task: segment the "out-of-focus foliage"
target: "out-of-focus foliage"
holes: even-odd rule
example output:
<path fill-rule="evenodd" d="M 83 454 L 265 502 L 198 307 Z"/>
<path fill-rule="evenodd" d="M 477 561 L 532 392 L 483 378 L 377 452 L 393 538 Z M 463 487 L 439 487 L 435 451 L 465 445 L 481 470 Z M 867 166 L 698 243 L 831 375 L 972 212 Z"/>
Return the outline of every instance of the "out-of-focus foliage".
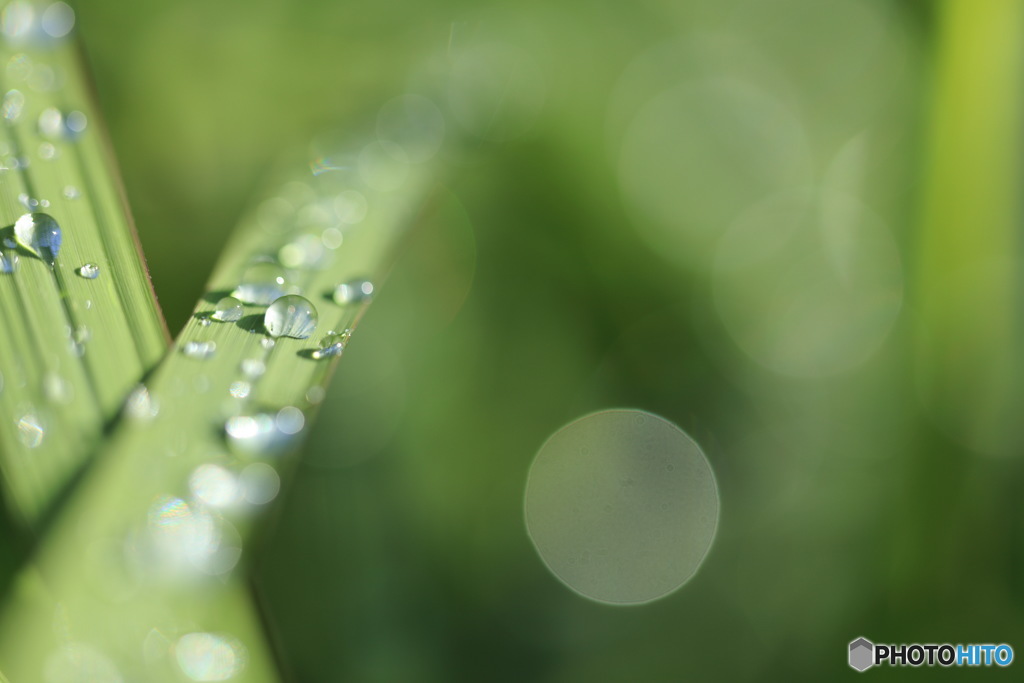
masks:
<path fill-rule="evenodd" d="M 452 158 L 453 180 L 394 270 L 329 392 L 303 461 L 264 537 L 255 584 L 284 668 L 298 680 L 817 680 L 846 669 L 845 645 L 859 634 L 893 642 L 1022 642 L 1016 496 L 1023 474 L 1004 421 L 971 420 L 971 430 L 992 429 L 987 455 L 942 415 L 992 400 L 991 386 L 945 393 L 938 417 L 921 396 L 957 353 L 955 344 L 919 363 L 929 329 L 987 335 L 999 349 L 1019 338 L 1019 326 L 913 325 L 924 293 L 949 285 L 943 268 L 919 269 L 922 235 L 959 230 L 997 253 L 1015 254 L 1013 236 L 995 227 L 1020 218 L 1004 195 L 1020 173 L 1012 158 L 1019 120 L 1016 65 L 983 102 L 1001 112 L 984 131 L 933 121 L 937 99 L 926 75 L 952 88 L 958 68 L 984 74 L 998 57 L 983 26 L 1002 25 L 1001 41 L 1019 44 L 1020 22 L 1005 1 L 975 23 L 963 0 L 934 16 L 896 0 L 802 0 L 478 5 L 434 2 L 280 2 L 95 2 L 79 9 L 79 23 L 159 296 L 172 330 L 183 324 L 235 219 L 282 155 L 323 130 L 361 124 L 383 101 L 441 78 L 437 96 L 472 146 Z M 580 414 L 610 406 L 642 407 L 678 423 L 704 448 L 719 484 L 722 514 L 715 544 L 697 576 L 669 598 L 640 608 L 614 608 L 585 601 L 552 578 L 531 548 L 523 523 L 523 492 L 530 461 L 547 436 Z M 989 191 L 1000 215 L 936 216 L 924 167 L 942 163 L 940 194 L 965 187 L 980 204 Z M 979 134 L 1007 163 L 940 150 L 953 139 L 967 144 Z M 985 285 L 956 306 L 987 320 L 1009 309 L 989 306 Z M 999 355 L 976 359 L 984 376 L 1005 377 L 1017 367 Z M 1007 278 L 996 280 L 1001 297 L 1019 300 Z"/>

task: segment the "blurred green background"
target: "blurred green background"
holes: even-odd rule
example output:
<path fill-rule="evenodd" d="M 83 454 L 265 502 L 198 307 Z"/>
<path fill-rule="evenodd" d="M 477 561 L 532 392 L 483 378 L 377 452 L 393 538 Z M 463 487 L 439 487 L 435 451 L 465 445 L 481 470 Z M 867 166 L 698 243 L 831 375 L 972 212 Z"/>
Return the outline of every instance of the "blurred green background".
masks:
<path fill-rule="evenodd" d="M 296 681 L 555 681 L 814 680 L 847 674 L 846 643 L 861 635 L 877 642 L 1004 642 L 1024 647 L 1020 438 L 1019 153 L 1022 11 L 1002 0 L 983 3 L 879 0 L 775 0 L 546 3 L 195 1 L 132 3 L 98 0 L 78 8 L 78 25 L 161 304 L 173 332 L 185 322 L 237 217 L 255 202 L 283 159 L 301 154 L 315 134 L 359 135 L 380 104 L 409 91 L 431 95 L 446 115 L 449 144 L 445 185 L 347 351 L 296 472 L 262 541 L 253 581 L 284 669 Z M 717 538 L 698 575 L 679 591 L 646 607 L 610 607 L 587 601 L 557 582 L 536 555 L 523 523 L 523 492 L 530 463 L 546 437 L 590 410 L 619 406 L 646 409 L 677 423 L 703 447 L 717 478 L 722 504 Z M 881 669 L 870 676 L 925 675 L 925 671 Z"/>

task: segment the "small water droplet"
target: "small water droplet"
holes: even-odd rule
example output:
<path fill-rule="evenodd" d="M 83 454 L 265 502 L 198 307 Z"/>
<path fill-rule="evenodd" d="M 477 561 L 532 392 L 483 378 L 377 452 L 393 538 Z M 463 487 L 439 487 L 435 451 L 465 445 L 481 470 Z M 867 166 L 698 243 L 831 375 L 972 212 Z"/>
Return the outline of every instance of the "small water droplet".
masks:
<path fill-rule="evenodd" d="M 315 331 L 318 320 L 318 314 L 312 303 L 304 297 L 296 295 L 288 295 L 279 298 L 268 307 L 264 317 L 264 325 L 268 334 L 272 337 L 291 337 L 299 339 L 309 338 Z"/>
<path fill-rule="evenodd" d="M 61 404 L 66 404 L 72 398 L 72 389 L 70 385 L 64 378 L 57 374 L 52 372 L 45 375 L 43 382 L 43 390 L 46 397 L 51 401 Z"/>
<path fill-rule="evenodd" d="M 260 343 L 263 348 L 268 350 L 273 348 L 276 343 L 273 339 L 269 338 L 263 338 Z"/>
<path fill-rule="evenodd" d="M 320 268 L 328 264 L 328 255 L 323 242 L 319 236 L 311 234 L 303 234 L 281 247 L 278 253 L 278 258 L 281 264 L 288 268 Z"/>
<path fill-rule="evenodd" d="M 208 327 L 211 323 L 211 316 L 204 314 L 200 314 L 196 316 L 199 325 L 203 327 Z"/>
<path fill-rule="evenodd" d="M 77 269 L 77 274 L 86 279 L 95 279 L 99 276 L 100 272 L 99 266 L 93 263 L 86 263 Z"/>
<path fill-rule="evenodd" d="M 358 279 L 340 284 L 336 287 L 333 297 L 337 304 L 342 306 L 361 303 L 371 298 L 374 291 L 373 283 L 368 280 L 362 279 Z"/>
<path fill-rule="evenodd" d="M 251 379 L 256 378 L 264 374 L 266 367 L 263 361 L 259 359 L 246 359 L 241 362 L 241 372 L 247 377 Z"/>
<path fill-rule="evenodd" d="M 239 490 L 238 482 L 233 474 L 225 468 L 216 464 L 209 463 L 198 466 L 189 477 L 189 487 L 193 494 L 202 502 L 213 507 L 226 507 L 238 500 Z"/>
<path fill-rule="evenodd" d="M 213 341 L 189 341 L 181 346 L 182 353 L 188 357 L 200 359 L 205 359 L 213 356 L 216 350 L 216 343 Z"/>
<path fill-rule="evenodd" d="M 5 94 L 0 105 L 0 115 L 9 122 L 15 122 L 20 116 L 25 103 L 25 96 L 18 90 L 12 89 Z"/>
<path fill-rule="evenodd" d="M 16 222 L 14 228 L 15 237 L 19 245 L 45 261 L 52 264 L 56 258 L 61 245 L 62 235 L 61 230 L 55 219 L 44 213 L 30 213 L 22 215 Z"/>
<path fill-rule="evenodd" d="M 331 333 L 324 337 L 320 341 L 320 348 L 312 352 L 313 359 L 323 359 L 341 355 L 351 336 L 351 330 L 347 329 L 339 334 Z"/>
<path fill-rule="evenodd" d="M 241 399 L 249 396 L 251 390 L 251 386 L 248 382 L 242 381 L 236 381 L 231 384 L 229 388 L 229 393 L 232 397 Z"/>
<path fill-rule="evenodd" d="M 215 320 L 223 322 L 235 322 L 241 319 L 244 313 L 243 303 L 234 297 L 228 296 L 220 299 L 217 303 L 214 311 L 211 317 Z"/>
<path fill-rule="evenodd" d="M 191 679 L 197 681 L 221 681 L 231 679 L 245 667 L 247 660 L 246 652 L 242 644 L 217 634 L 196 632 L 187 634 L 178 639 L 174 649 L 179 668 Z"/>
<path fill-rule="evenodd" d="M 38 121 L 38 128 L 41 135 L 51 140 L 76 140 L 87 126 L 87 119 L 81 111 L 72 111 L 66 115 L 55 107 L 48 107 L 41 112 Z"/>
<path fill-rule="evenodd" d="M 319 385 L 315 385 L 308 388 L 305 394 L 306 400 L 312 405 L 318 405 L 324 400 L 326 393 L 325 389 Z"/>
<path fill-rule="evenodd" d="M 37 448 L 42 442 L 45 435 L 45 429 L 39 417 L 33 412 L 29 411 L 21 416 L 16 423 L 19 438 L 23 445 L 29 448 Z"/>
<path fill-rule="evenodd" d="M 276 426 L 283 434 L 292 435 L 301 431 L 304 426 L 304 415 L 301 410 L 293 406 L 287 406 L 280 409 L 275 419 Z"/>
<path fill-rule="evenodd" d="M 271 262 L 260 262 L 250 266 L 244 272 L 238 285 L 231 295 L 242 302 L 257 305 L 269 305 L 285 294 L 286 271 L 279 265 Z"/>
<path fill-rule="evenodd" d="M 244 468 L 239 476 L 239 480 L 245 501 L 254 505 L 262 505 L 270 502 L 276 497 L 280 489 L 280 477 L 277 472 L 272 466 L 265 463 L 253 463 Z"/>
<path fill-rule="evenodd" d="M 80 192 L 77 187 L 72 185 L 68 185 L 64 187 L 62 194 L 65 198 L 69 200 L 74 200 L 80 198 Z"/>
<path fill-rule="evenodd" d="M 225 422 L 225 432 L 229 447 L 236 455 L 245 456 L 276 454 L 285 449 L 292 440 L 292 435 L 285 433 L 279 429 L 274 415 L 263 413 L 258 414 L 233 416 Z"/>
<path fill-rule="evenodd" d="M 56 147 L 52 143 L 44 142 L 39 145 L 38 152 L 40 158 L 44 160 L 52 160 L 58 156 L 58 152 Z"/>
<path fill-rule="evenodd" d="M 13 252 L 6 252 L 0 251 L 0 273 L 14 273 L 18 264 L 18 255 Z"/>
<path fill-rule="evenodd" d="M 324 230 L 321 236 L 321 240 L 324 246 L 329 249 L 334 250 L 339 248 L 343 242 L 343 234 L 339 229 L 331 227 Z"/>
<path fill-rule="evenodd" d="M 145 385 L 139 384 L 131 392 L 125 402 L 125 411 L 127 415 L 134 419 L 147 420 L 154 418 L 159 414 L 159 405 L 156 399 L 150 393 Z"/>

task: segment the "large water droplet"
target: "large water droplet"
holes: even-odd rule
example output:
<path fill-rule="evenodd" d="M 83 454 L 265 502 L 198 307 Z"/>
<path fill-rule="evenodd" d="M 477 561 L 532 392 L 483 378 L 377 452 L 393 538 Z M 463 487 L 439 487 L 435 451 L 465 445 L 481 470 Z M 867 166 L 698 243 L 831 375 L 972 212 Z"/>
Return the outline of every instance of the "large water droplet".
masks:
<path fill-rule="evenodd" d="M 242 302 L 231 296 L 222 298 L 217 302 L 215 310 L 211 317 L 215 320 L 223 322 L 234 322 L 240 320 L 244 314 L 244 310 Z"/>
<path fill-rule="evenodd" d="M 264 317 L 264 325 L 268 334 L 272 337 L 291 337 L 299 339 L 309 338 L 315 331 L 318 320 L 318 315 L 316 309 L 311 302 L 302 296 L 294 295 L 288 295 L 279 298 L 268 307 Z"/>
<path fill-rule="evenodd" d="M 338 305 L 347 305 L 360 303 L 371 298 L 374 291 L 374 285 L 368 280 L 362 279 L 358 279 L 337 285 L 333 298 Z"/>
<path fill-rule="evenodd" d="M 183 354 L 192 358 L 205 359 L 213 356 L 216 350 L 216 342 L 212 341 L 189 341 L 182 345 L 181 349 Z"/>
<path fill-rule="evenodd" d="M 93 263 L 86 263 L 77 270 L 78 275 L 87 279 L 95 279 L 99 276 L 100 272 L 99 266 Z"/>
<path fill-rule="evenodd" d="M 250 266 L 244 272 L 238 285 L 231 295 L 242 302 L 257 305 L 269 305 L 285 294 L 286 272 L 280 265 L 270 262 L 260 262 Z"/>
<path fill-rule="evenodd" d="M 29 213 L 21 216 L 16 222 L 14 228 L 15 237 L 19 245 L 48 263 L 52 264 L 56 258 L 61 245 L 62 235 L 61 230 L 56 220 L 48 214 L 42 213 Z"/>
<path fill-rule="evenodd" d="M 340 334 L 330 333 L 321 339 L 319 349 L 313 351 L 312 356 L 315 359 L 323 359 L 341 355 L 351 336 L 351 330 L 347 329 Z"/>

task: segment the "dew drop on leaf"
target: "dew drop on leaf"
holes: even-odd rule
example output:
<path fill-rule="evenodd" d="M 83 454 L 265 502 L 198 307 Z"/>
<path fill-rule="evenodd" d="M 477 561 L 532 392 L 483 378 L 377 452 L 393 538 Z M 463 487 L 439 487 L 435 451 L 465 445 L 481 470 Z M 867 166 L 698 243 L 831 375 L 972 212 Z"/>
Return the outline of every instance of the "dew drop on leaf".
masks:
<path fill-rule="evenodd" d="M 285 291 L 286 273 L 282 267 L 272 262 L 259 262 L 246 269 L 231 296 L 245 303 L 257 305 L 269 305 L 286 293 Z"/>
<path fill-rule="evenodd" d="M 244 313 L 243 303 L 236 298 L 230 296 L 221 298 L 217 303 L 215 310 L 212 315 L 212 319 L 222 322 L 234 322 L 240 320 Z"/>
<path fill-rule="evenodd" d="M 15 223 L 14 230 L 16 240 L 19 245 L 48 263 L 52 264 L 57 256 L 61 245 L 62 237 L 61 230 L 56 220 L 48 214 L 36 212 L 22 215 Z"/>
<path fill-rule="evenodd" d="M 216 343 L 213 341 L 189 341 L 182 345 L 181 349 L 183 354 L 192 358 L 205 359 L 213 356 L 216 350 Z"/>
<path fill-rule="evenodd" d="M 339 305 L 345 305 L 358 304 L 371 298 L 374 291 L 374 285 L 368 280 L 362 279 L 359 279 L 339 284 L 336 288 L 333 295 L 334 301 Z"/>
<path fill-rule="evenodd" d="M 99 266 L 93 263 L 86 263 L 76 270 L 78 275 L 86 279 L 95 279 L 99 276 L 100 272 Z"/>
<path fill-rule="evenodd" d="M 318 313 L 312 303 L 307 299 L 298 295 L 288 295 L 279 298 L 268 307 L 264 317 L 264 325 L 268 334 L 272 337 L 290 337 L 300 339 L 305 339 L 309 337 L 315 332 L 318 320 Z"/>

